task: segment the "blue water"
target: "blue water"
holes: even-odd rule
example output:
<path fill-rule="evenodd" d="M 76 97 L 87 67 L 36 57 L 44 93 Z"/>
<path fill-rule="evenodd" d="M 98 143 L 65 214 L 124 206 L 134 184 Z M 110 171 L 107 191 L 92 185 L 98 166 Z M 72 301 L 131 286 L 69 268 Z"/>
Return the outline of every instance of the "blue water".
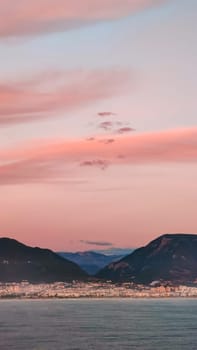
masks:
<path fill-rule="evenodd" d="M 12 300 L 0 301 L 0 350 L 120 350 L 124 349 L 151 350 L 197 350 L 197 299 L 159 299 L 155 300 L 149 299 L 140 300 L 124 299 L 103 300 L 85 299 L 79 300 L 48 300 L 44 301 L 40 300 L 28 301 Z"/>

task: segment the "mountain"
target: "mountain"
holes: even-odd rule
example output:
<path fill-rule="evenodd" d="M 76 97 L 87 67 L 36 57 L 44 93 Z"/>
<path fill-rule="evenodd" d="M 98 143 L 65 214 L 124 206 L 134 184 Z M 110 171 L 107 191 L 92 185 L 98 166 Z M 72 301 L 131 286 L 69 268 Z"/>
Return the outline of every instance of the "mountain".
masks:
<path fill-rule="evenodd" d="M 154 240 L 144 247 L 137 249 L 131 254 L 117 262 L 112 263 L 100 271 L 95 277 L 111 280 L 115 282 L 122 281 L 132 281 L 136 283 L 148 284 L 154 281 L 167 281 L 175 283 L 184 283 L 191 282 L 197 279 L 197 235 L 191 234 L 165 234 Z"/>
<path fill-rule="evenodd" d="M 101 269 L 112 262 L 119 260 L 124 256 L 122 255 L 106 255 L 94 252 L 95 251 L 88 251 L 86 252 L 69 253 L 63 252 L 59 252 L 58 254 L 64 258 L 68 259 L 73 262 L 74 262 L 79 265 L 82 269 L 88 273 L 88 274 L 93 275 L 95 274 Z"/>
<path fill-rule="evenodd" d="M 61 257 L 52 251 L 47 249 L 33 248 L 25 245 L 15 240 L 7 238 L 0 238 L 0 282 L 18 282 L 25 280 L 35 283 L 44 282 L 66 281 L 75 280 L 82 280 L 87 279 L 87 275 L 79 266 L 72 262 Z"/>

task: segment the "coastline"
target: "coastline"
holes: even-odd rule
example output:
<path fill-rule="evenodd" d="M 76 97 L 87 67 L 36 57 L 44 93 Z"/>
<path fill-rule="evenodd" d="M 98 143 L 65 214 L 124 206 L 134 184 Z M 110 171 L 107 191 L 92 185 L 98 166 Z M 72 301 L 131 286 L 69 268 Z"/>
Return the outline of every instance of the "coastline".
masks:
<path fill-rule="evenodd" d="M 171 285 L 150 285 L 146 286 L 142 285 L 135 285 L 132 283 L 114 284 L 111 282 L 89 282 L 89 283 L 73 281 L 72 283 L 59 282 L 48 284 L 44 283 L 38 284 L 32 284 L 28 282 L 14 283 L 0 283 L 0 300 L 15 300 L 13 299 L 22 300 L 65 300 L 70 299 L 74 300 L 83 299 L 117 299 L 115 298 L 124 299 L 151 299 L 190 298 L 197 298 L 197 286 L 195 285 L 190 286 L 180 285 L 173 286 Z"/>
<path fill-rule="evenodd" d="M 23 297 L 25 298 L 15 297 L 0 297 L 0 302 L 5 301 L 52 301 L 69 300 L 73 301 L 82 300 L 92 300 L 96 301 L 103 300 L 167 300 L 180 299 L 184 299 L 189 300 L 189 299 L 193 300 L 197 299 L 197 296 L 166 296 L 146 297 L 110 297 L 104 296 L 106 297 L 49 297 L 41 298 L 39 297 L 35 298 L 31 298 Z"/>

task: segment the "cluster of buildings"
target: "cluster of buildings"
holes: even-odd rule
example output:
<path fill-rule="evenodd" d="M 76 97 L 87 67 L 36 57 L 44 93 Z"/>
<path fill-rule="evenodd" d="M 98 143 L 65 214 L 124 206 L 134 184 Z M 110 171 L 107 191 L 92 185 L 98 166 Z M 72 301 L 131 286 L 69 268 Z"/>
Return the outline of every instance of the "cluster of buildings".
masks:
<path fill-rule="evenodd" d="M 197 297 L 197 286 L 187 286 L 181 285 L 177 286 L 161 285 L 153 284 L 149 286 L 137 285 L 130 283 L 114 284 L 110 282 L 93 282 L 85 283 L 72 281 L 72 283 L 59 282 L 50 284 L 31 284 L 27 282 L 15 283 L 0 283 L 0 298 L 22 298 L 33 299 L 40 298 L 44 299 L 51 298 L 114 298 L 118 297 L 125 298 L 151 298 L 174 297 Z"/>

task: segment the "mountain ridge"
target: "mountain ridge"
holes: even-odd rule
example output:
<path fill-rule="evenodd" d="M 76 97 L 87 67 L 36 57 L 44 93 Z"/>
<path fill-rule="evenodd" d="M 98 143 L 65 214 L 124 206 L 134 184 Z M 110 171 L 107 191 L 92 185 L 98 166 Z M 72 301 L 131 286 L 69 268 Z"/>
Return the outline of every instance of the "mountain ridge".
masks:
<path fill-rule="evenodd" d="M 100 272 L 95 276 L 102 279 L 108 279 L 117 282 L 132 281 L 136 283 L 148 284 L 156 280 L 167 281 L 178 283 L 185 283 L 197 279 L 197 234 L 185 234 L 175 233 L 173 234 L 164 234 L 153 240 L 145 246 L 138 248 L 134 252 L 123 258 L 117 262 L 112 263 L 100 271 Z"/>
<path fill-rule="evenodd" d="M 37 283 L 46 282 L 67 281 L 76 279 L 79 280 L 84 280 L 88 278 L 87 274 L 76 264 L 68 260 L 61 257 L 49 249 L 45 249 L 37 247 L 30 247 L 14 239 L 3 237 L 0 240 L 0 282 L 19 282 L 25 280 Z"/>

